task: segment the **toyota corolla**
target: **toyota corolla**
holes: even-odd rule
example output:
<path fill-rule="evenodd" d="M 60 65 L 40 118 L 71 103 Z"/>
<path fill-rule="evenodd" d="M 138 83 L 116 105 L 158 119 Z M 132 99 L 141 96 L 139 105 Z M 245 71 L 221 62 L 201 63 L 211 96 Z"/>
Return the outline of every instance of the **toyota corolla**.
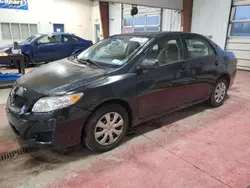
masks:
<path fill-rule="evenodd" d="M 6 107 L 6 112 L 10 125 L 16 134 L 31 144 L 39 146 L 49 146 L 61 149 L 83 143 L 90 149 L 97 152 L 103 152 L 114 148 L 121 142 L 129 128 L 138 124 L 170 112 L 178 110 L 203 101 L 209 101 L 213 107 L 221 106 L 226 98 L 227 91 L 235 80 L 237 60 L 233 53 L 225 51 L 209 39 L 198 34 L 175 32 L 161 32 L 159 33 L 140 33 L 117 35 L 106 39 L 94 45 L 76 56 L 54 62 L 35 69 L 18 79 L 10 93 Z"/>

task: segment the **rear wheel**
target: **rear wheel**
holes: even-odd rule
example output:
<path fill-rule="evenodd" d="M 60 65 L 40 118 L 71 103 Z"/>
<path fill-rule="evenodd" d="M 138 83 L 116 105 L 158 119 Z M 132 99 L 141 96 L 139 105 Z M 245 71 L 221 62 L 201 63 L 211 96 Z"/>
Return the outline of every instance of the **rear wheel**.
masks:
<path fill-rule="evenodd" d="M 213 90 L 213 91 L 211 95 L 210 102 L 212 106 L 217 107 L 221 106 L 224 102 L 226 98 L 228 88 L 228 84 L 226 79 L 222 78 L 218 80 L 214 89 Z"/>
<path fill-rule="evenodd" d="M 84 128 L 84 130 L 83 141 L 88 148 L 93 151 L 98 152 L 104 152 L 112 149 L 119 145 L 119 144 L 125 136 L 127 132 L 129 125 L 129 120 L 127 111 L 121 106 L 117 104 L 109 104 L 104 106 L 103 106 L 96 110 L 90 118 Z"/>

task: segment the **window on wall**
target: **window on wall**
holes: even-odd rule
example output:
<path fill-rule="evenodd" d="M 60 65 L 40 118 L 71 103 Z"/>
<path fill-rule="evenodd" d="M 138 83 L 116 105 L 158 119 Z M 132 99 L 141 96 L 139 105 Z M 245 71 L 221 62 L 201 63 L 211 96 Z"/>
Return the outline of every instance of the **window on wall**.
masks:
<path fill-rule="evenodd" d="M 29 37 L 29 35 L 30 37 L 29 30 L 28 24 L 20 24 L 22 33 L 22 38 L 25 39 Z"/>
<path fill-rule="evenodd" d="M 12 38 L 10 29 L 10 25 L 7 23 L 1 23 L 1 27 L 2 37 L 4 39 L 11 39 Z"/>
<path fill-rule="evenodd" d="M 143 32 L 148 31 L 146 32 L 160 31 L 160 15 L 142 15 L 144 16 L 139 16 L 131 18 L 132 17 L 126 18 L 124 18 L 123 29 L 123 33 L 141 32 Z"/>
<path fill-rule="evenodd" d="M 236 6 L 235 9 L 233 17 L 231 33 L 232 36 L 250 36 L 250 6 Z"/>
<path fill-rule="evenodd" d="M 9 39 L 15 40 L 19 40 L 26 39 L 30 36 L 35 35 L 38 33 L 37 24 L 33 24 L 17 23 L 1 23 L 1 31 L 2 39 L 5 40 L 11 40 Z"/>

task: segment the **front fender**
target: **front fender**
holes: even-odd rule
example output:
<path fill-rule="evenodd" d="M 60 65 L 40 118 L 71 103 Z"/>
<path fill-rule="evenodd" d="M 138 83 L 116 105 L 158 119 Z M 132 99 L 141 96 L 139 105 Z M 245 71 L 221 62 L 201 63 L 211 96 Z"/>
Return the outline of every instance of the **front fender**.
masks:
<path fill-rule="evenodd" d="M 26 58 L 27 56 L 30 62 L 34 62 L 33 54 L 32 47 L 29 45 L 24 45 L 26 46 L 21 46 L 21 50 L 22 54 L 26 56 Z"/>
<path fill-rule="evenodd" d="M 132 73 L 126 73 L 128 74 L 118 75 L 113 75 L 115 76 L 108 75 L 105 79 L 101 79 L 97 81 L 84 86 L 77 89 L 73 89 L 72 91 L 80 92 L 84 92 L 84 96 L 80 102 L 79 100 L 79 107 L 89 111 L 91 111 L 97 107 L 95 106 L 97 106 L 109 100 L 115 100 L 117 99 L 129 102 L 129 101 L 137 96 L 136 81 L 136 74 Z"/>
<path fill-rule="evenodd" d="M 83 92 L 84 94 L 83 98 L 79 102 L 76 106 L 83 109 L 88 111 L 92 111 L 96 109 L 96 108 L 104 103 L 111 101 L 120 101 L 126 103 L 130 108 L 132 112 L 132 116 L 136 118 L 137 108 L 137 98 L 136 77 L 137 79 L 136 74 L 132 73 L 127 74 L 114 76 L 110 76 L 105 79 L 99 81 L 91 84 L 82 89 L 80 89 L 76 92 Z"/>

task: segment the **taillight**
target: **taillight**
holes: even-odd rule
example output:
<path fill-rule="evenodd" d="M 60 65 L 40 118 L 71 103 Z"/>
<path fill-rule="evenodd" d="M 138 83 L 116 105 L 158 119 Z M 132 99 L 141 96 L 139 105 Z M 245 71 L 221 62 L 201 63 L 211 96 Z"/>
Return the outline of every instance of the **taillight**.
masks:
<path fill-rule="evenodd" d="M 238 62 L 238 59 L 236 58 L 235 57 L 234 61 L 237 65 Z"/>
<path fill-rule="evenodd" d="M 90 46 L 94 45 L 93 44 L 92 40 L 90 43 Z"/>

